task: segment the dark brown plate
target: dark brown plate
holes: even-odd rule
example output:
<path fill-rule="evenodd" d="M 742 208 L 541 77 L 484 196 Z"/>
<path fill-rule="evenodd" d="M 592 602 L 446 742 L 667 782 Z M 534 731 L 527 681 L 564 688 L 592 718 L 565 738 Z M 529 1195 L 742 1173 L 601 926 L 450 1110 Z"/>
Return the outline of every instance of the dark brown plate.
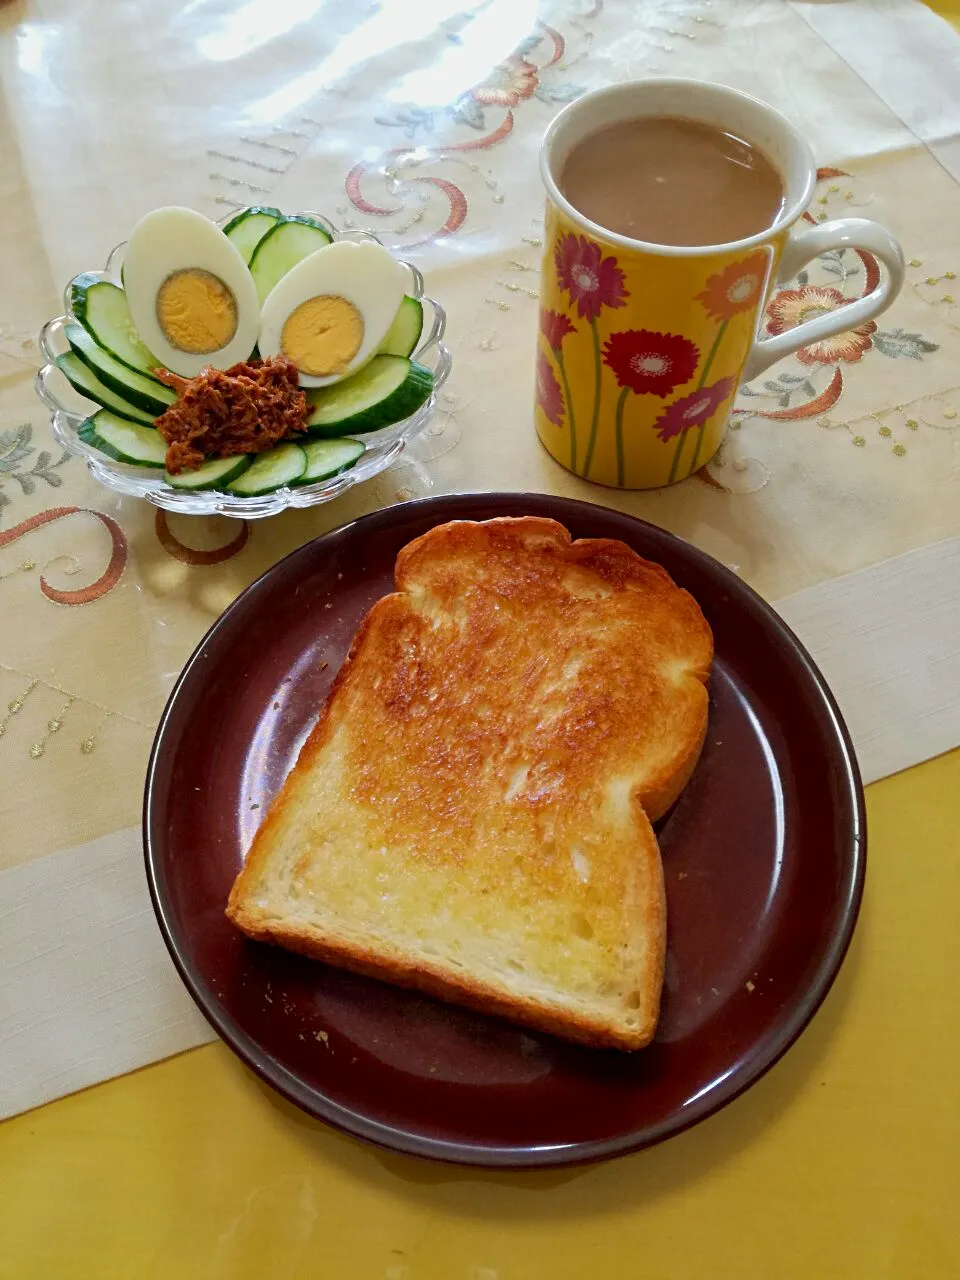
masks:
<path fill-rule="evenodd" d="M 216 1031 L 263 1079 L 312 1114 L 357 1135 L 398 1150 L 481 1166 L 544 1166 L 608 1157 L 661 1140 L 714 1112 L 755 1081 L 791 1044 L 818 1008 L 840 966 L 852 933 L 861 897 L 865 858 L 862 790 L 851 745 L 832 697 L 811 660 L 779 617 L 731 572 L 703 553 L 654 526 L 599 506 L 539 495 L 486 494 L 436 498 L 389 508 L 320 537 L 274 566 L 231 605 L 202 641 L 176 684 L 159 727 L 146 782 L 144 825 L 147 874 L 162 932 L 185 983 Z M 659 829 L 668 892 L 668 955 L 661 1023 L 654 1045 L 633 1055 L 576 1047 L 244 939 L 224 918 L 225 900 L 259 820 L 296 756 L 364 613 L 391 586 L 395 555 L 408 540 L 447 520 L 524 514 L 555 517 L 577 537 L 617 537 L 662 566 L 697 598 L 714 631 L 716 649 L 708 739 L 693 779 Z"/>

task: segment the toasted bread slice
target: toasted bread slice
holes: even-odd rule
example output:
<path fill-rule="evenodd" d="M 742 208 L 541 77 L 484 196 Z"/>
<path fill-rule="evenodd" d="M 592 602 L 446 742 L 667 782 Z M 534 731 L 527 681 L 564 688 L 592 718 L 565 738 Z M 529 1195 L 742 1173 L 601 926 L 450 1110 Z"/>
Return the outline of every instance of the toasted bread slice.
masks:
<path fill-rule="evenodd" d="M 651 823 L 673 803 L 695 767 L 706 729 L 712 634 L 695 601 L 662 570 L 616 540 L 572 540 L 565 528 L 549 519 L 526 518 L 443 524 L 401 549 L 396 565 L 396 592 L 376 602 L 361 625 L 320 718 L 261 827 L 231 893 L 226 914 L 247 935 L 590 1045 L 636 1049 L 650 1041 L 657 1022 L 665 949 L 665 901 L 659 851 Z"/>

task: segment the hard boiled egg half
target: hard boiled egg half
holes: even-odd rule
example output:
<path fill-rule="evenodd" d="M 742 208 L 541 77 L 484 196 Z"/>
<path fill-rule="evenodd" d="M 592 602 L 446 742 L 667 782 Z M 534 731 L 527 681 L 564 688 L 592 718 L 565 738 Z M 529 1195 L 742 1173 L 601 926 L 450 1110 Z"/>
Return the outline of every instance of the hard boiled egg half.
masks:
<path fill-rule="evenodd" d="M 201 214 L 188 208 L 166 207 L 147 214 L 135 227 L 124 253 L 123 283 L 133 321 L 144 343 L 168 369 L 184 377 L 194 377 L 207 365 L 222 369 L 249 358 L 257 341 L 260 319 L 256 286 L 240 253 L 218 226 Z"/>
<path fill-rule="evenodd" d="M 302 386 L 321 386 L 334 383 L 356 371 L 374 355 L 392 323 L 404 294 L 405 270 L 379 243 L 340 241 L 317 249 L 282 277 L 262 304 L 259 345 L 262 357 L 282 355 L 297 365 Z"/>

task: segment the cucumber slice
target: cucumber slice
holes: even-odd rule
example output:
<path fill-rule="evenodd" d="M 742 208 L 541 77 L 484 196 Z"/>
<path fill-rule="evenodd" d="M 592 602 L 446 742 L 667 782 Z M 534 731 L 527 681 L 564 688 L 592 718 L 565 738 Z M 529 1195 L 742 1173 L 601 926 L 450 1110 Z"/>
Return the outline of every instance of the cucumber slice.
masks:
<path fill-rule="evenodd" d="M 421 301 L 406 294 L 401 302 L 393 321 L 378 349 L 377 354 L 393 355 L 407 357 L 411 356 L 420 340 L 423 327 L 423 306 Z"/>
<path fill-rule="evenodd" d="M 308 403 L 313 408 L 305 426 L 312 435 L 338 436 L 376 431 L 409 417 L 427 400 L 433 389 L 434 380 L 431 370 L 405 358 L 391 355 L 377 355 L 356 374 L 336 384 L 306 392 Z"/>
<path fill-rule="evenodd" d="M 265 235 L 283 216 L 278 209 L 267 207 L 249 207 L 237 213 L 223 228 L 224 233 L 234 244 L 248 265 L 256 248 Z"/>
<path fill-rule="evenodd" d="M 69 286 L 69 303 L 71 312 L 103 349 L 131 368 L 148 374 L 163 364 L 144 345 L 134 325 L 124 291 L 116 285 L 90 274 L 76 276 Z"/>
<path fill-rule="evenodd" d="M 155 468 L 165 467 L 166 442 L 156 429 L 123 419 L 106 409 L 102 409 L 84 422 L 78 430 L 78 436 L 82 441 L 115 460 L 124 463 Z"/>
<path fill-rule="evenodd" d="M 293 484 L 299 485 L 317 482 L 334 476 L 352 467 L 366 450 L 362 442 L 348 438 L 336 439 L 316 439 L 304 442 L 301 446 L 307 458 L 306 469 Z"/>
<path fill-rule="evenodd" d="M 283 217 L 261 239 L 254 252 L 249 264 L 261 305 L 281 278 L 305 257 L 331 242 L 331 236 L 320 224 L 304 216 Z"/>
<path fill-rule="evenodd" d="M 130 421 L 152 425 L 154 417 L 117 394 L 103 383 L 97 377 L 74 353 L 70 352 L 56 358 L 55 363 L 71 384 L 81 395 L 111 410 Z"/>
<path fill-rule="evenodd" d="M 292 443 L 283 443 L 266 452 L 256 456 L 251 466 L 241 475 L 226 486 L 226 491 L 239 496 L 254 496 L 266 494 L 298 480 L 305 470 L 307 464 L 306 455 L 300 446 Z"/>
<path fill-rule="evenodd" d="M 73 352 L 105 386 L 131 404 L 136 406 L 150 415 L 151 420 L 162 412 L 178 398 L 174 391 L 157 380 L 134 370 L 117 359 L 98 345 L 85 329 L 80 324 L 68 324 L 65 328 L 65 335 Z"/>
<path fill-rule="evenodd" d="M 208 459 L 192 470 L 185 470 L 176 475 L 165 472 L 164 477 L 165 482 L 174 488 L 185 490 L 221 489 L 249 469 L 253 460 L 250 455 L 240 455 L 232 457 Z"/>

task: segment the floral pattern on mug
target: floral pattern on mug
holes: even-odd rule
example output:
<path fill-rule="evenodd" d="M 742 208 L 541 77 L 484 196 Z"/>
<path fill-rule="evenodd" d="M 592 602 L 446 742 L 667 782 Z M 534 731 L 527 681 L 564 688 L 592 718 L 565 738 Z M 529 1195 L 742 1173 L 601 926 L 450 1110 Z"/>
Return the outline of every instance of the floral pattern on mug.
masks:
<path fill-rule="evenodd" d="M 708 387 L 702 387 L 675 401 L 665 408 L 653 426 L 661 441 L 666 442 L 695 428 L 703 428 L 734 390 L 735 378 L 725 377 Z"/>
<path fill-rule="evenodd" d="M 537 402 L 550 422 L 557 426 L 562 426 L 564 418 L 564 398 L 547 356 L 542 352 L 538 352 L 536 364 Z"/>
<path fill-rule="evenodd" d="M 540 330 L 556 360 L 563 386 L 563 393 L 558 410 L 556 402 L 559 391 L 548 390 L 550 383 L 556 388 L 556 380 L 545 356 L 538 351 L 538 398 L 548 419 L 556 425 L 561 425 L 565 409 L 569 424 L 571 468 L 575 469 L 577 460 L 577 442 L 573 403 L 562 350 L 563 339 L 578 331 L 567 317 L 560 313 L 543 307 L 540 313 Z M 546 407 L 549 403 L 559 414 L 559 418 L 552 416 Z M 545 365 L 545 372 L 540 375 L 540 361 Z"/>
<path fill-rule="evenodd" d="M 730 264 L 719 272 L 708 278 L 705 288 L 696 298 L 708 313 L 718 320 L 727 321 L 737 314 L 751 310 L 757 303 L 764 286 L 770 261 L 769 254 L 764 251 L 758 251 L 744 259 Z"/>
<path fill-rule="evenodd" d="M 593 323 L 604 307 L 617 308 L 624 306 L 629 294 L 625 286 L 625 276 L 614 257 L 603 257 L 600 245 L 581 236 L 568 233 L 561 236 L 556 247 L 554 259 L 561 288 L 570 295 L 571 305 L 575 304 L 581 318 Z"/>
<path fill-rule="evenodd" d="M 683 336 L 644 329 L 613 332 L 604 347 L 603 360 L 614 373 L 621 390 L 615 411 L 615 443 L 618 484 L 622 487 L 625 482 L 624 415 L 627 398 L 630 393 L 655 395 L 664 399 L 694 376 L 700 359 L 700 351 L 696 344 Z"/>
<path fill-rule="evenodd" d="M 834 311 L 848 304 L 850 300 L 837 288 L 814 285 L 806 285 L 800 288 L 783 290 L 773 299 L 768 308 L 767 330 L 772 334 L 781 334 L 814 317 Z M 795 357 L 805 365 L 847 363 L 857 363 L 873 345 L 872 335 L 878 330 L 875 321 L 868 321 L 854 329 L 799 349 Z"/>
<path fill-rule="evenodd" d="M 597 438 L 602 390 L 602 367 L 600 341 L 597 319 L 604 308 L 619 308 L 625 305 L 630 292 L 626 289 L 624 273 L 613 256 L 604 257 L 600 245 L 579 234 L 564 233 L 559 238 L 553 255 L 560 288 L 569 295 L 571 306 L 576 305 L 580 318 L 588 321 L 592 330 L 594 362 L 594 393 L 591 425 L 582 475 L 589 479 Z"/>
<path fill-rule="evenodd" d="M 568 335 L 576 332 L 576 328 L 567 317 L 557 312 L 547 309 L 542 309 L 540 313 L 540 330 L 551 349 L 557 354 L 561 351 L 563 339 Z"/>
<path fill-rule="evenodd" d="M 612 369 L 620 386 L 639 394 L 652 394 L 664 398 L 693 377 L 700 358 L 700 351 L 694 342 L 679 335 L 641 329 L 623 331 L 612 334 L 605 345 L 603 353 L 604 362 Z"/>

